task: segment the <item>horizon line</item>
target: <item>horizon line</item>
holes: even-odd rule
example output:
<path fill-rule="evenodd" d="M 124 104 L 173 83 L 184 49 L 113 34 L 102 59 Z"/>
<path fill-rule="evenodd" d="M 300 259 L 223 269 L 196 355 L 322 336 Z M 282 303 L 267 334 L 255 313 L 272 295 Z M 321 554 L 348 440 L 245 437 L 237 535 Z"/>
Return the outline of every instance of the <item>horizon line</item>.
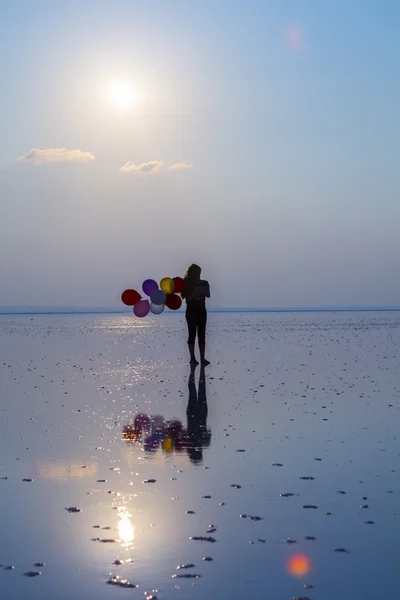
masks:
<path fill-rule="evenodd" d="M 400 311 L 400 306 L 327 306 L 313 307 L 304 307 L 210 307 L 206 310 L 211 313 L 216 312 L 244 312 L 248 313 L 255 312 L 275 313 L 284 312 L 393 312 Z M 14 315 L 18 314 L 22 315 L 35 314 L 132 314 L 132 310 L 114 307 L 78 306 L 29 306 L 0 306 L 0 315 Z M 176 313 L 181 314 L 185 311 L 180 309 L 176 311 L 169 311 L 163 314 L 171 314 Z"/>

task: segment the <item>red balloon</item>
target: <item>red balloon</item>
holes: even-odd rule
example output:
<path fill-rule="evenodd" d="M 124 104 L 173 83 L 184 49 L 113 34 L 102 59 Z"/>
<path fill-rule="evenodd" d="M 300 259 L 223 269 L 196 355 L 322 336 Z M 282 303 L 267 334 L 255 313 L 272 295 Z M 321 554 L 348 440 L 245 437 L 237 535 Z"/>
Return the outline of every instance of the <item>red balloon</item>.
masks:
<path fill-rule="evenodd" d="M 174 291 L 175 293 L 179 293 L 183 292 L 184 286 L 184 280 L 180 277 L 174 277 L 173 279 L 175 286 Z"/>
<path fill-rule="evenodd" d="M 137 414 L 134 420 L 134 428 L 140 431 L 143 430 L 149 430 L 150 428 L 150 419 L 147 414 L 140 413 L 138 414 Z"/>
<path fill-rule="evenodd" d="M 141 299 L 141 295 L 135 290 L 131 289 L 127 289 L 122 293 L 121 298 L 122 302 L 126 305 L 129 306 L 133 306 Z"/>
<path fill-rule="evenodd" d="M 182 303 L 182 299 L 177 294 L 173 293 L 174 294 L 167 294 L 165 304 L 169 309 L 173 310 L 177 310 L 181 307 Z"/>

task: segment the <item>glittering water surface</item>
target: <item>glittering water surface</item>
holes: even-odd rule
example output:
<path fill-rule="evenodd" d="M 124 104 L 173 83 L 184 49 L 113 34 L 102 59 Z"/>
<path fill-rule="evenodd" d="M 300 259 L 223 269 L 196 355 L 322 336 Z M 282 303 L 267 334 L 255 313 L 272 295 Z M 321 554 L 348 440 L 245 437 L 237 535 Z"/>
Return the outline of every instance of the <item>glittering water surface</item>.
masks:
<path fill-rule="evenodd" d="M 0 423 L 1 597 L 7 599 L 88 599 L 134 597 L 167 599 L 308 598 L 331 600 L 397 598 L 397 567 L 399 551 L 399 369 L 400 317 L 398 313 L 208 314 L 208 356 L 211 366 L 191 372 L 188 363 L 184 317 L 177 313 L 138 320 L 131 315 L 20 316 L 0 317 Z"/>

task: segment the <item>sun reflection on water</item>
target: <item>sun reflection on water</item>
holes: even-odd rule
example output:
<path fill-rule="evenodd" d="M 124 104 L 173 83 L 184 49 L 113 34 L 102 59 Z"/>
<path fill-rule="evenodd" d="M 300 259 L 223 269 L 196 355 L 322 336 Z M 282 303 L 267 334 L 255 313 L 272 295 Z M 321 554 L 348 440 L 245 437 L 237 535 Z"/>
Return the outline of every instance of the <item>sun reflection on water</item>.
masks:
<path fill-rule="evenodd" d="M 132 524 L 130 519 L 131 515 L 127 511 L 126 507 L 118 507 L 118 518 L 119 520 L 118 525 L 119 537 L 121 541 L 122 545 L 129 546 L 134 540 L 134 528 Z"/>

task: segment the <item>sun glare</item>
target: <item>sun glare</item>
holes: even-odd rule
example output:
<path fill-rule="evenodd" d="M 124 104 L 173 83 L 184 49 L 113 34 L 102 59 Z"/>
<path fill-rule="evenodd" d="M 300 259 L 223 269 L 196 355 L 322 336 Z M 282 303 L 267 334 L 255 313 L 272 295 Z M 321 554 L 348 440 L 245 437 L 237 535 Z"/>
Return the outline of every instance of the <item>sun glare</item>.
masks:
<path fill-rule="evenodd" d="M 120 82 L 114 84 L 111 88 L 110 93 L 110 97 L 111 103 L 115 106 L 119 108 L 127 108 L 133 104 L 134 98 L 133 88 L 129 83 L 125 82 Z"/>

